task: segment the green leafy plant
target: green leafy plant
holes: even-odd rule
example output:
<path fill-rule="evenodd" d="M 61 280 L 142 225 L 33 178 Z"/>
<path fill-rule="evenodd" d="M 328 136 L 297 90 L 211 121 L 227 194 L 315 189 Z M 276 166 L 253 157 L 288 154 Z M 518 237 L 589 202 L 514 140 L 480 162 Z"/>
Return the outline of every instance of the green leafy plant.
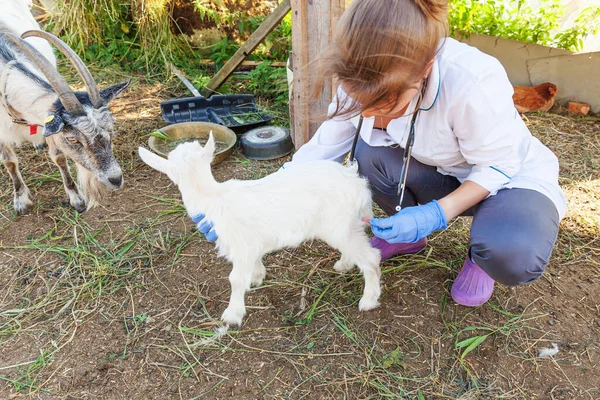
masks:
<path fill-rule="evenodd" d="M 600 30 L 600 6 L 594 6 L 584 9 L 575 21 L 574 26 L 564 31 L 557 34 L 555 38 L 557 47 L 580 50 L 583 46 L 583 39 L 589 35 L 596 35 Z"/>
<path fill-rule="evenodd" d="M 291 13 L 288 13 L 280 23 L 255 50 L 254 58 L 263 60 L 286 61 L 291 50 L 292 26 Z M 250 26 L 253 32 L 262 23 L 266 16 L 261 16 L 259 17 L 252 18 L 252 23 Z"/>
<path fill-rule="evenodd" d="M 224 37 L 205 48 L 192 50 L 188 36 L 178 34 L 172 20 L 172 2 L 165 0 L 135 0 L 124 2 L 117 0 L 83 0 L 75 2 L 67 0 L 58 0 L 52 18 L 45 28 L 59 35 L 82 56 L 86 62 L 94 63 L 101 67 L 119 67 L 126 71 L 166 72 L 165 62 L 172 62 L 181 67 L 198 65 L 197 61 L 207 56 L 220 68 L 239 49 L 240 45 L 259 27 L 266 17 L 268 5 L 263 4 L 251 14 L 242 8 L 231 8 L 222 0 L 194 0 L 194 8 L 207 27 L 222 31 Z M 533 9 L 528 0 L 449 0 L 449 25 L 452 36 L 478 33 L 573 50 L 581 50 L 585 37 L 600 31 L 600 6 L 589 7 L 581 12 L 572 26 L 558 33 L 559 21 L 565 10 L 560 0 L 542 0 L 539 7 Z M 291 48 L 291 12 L 282 21 L 248 57 L 249 60 L 273 61 L 286 61 Z M 260 69 L 253 78 L 261 79 L 270 74 Z M 277 91 L 274 97 L 284 99 L 283 92 Z"/>
<path fill-rule="evenodd" d="M 158 129 L 150 133 L 150 135 L 159 139 L 166 140 L 164 141 L 172 140 L 165 132 L 160 129 Z"/>
<path fill-rule="evenodd" d="M 479 335 L 470 337 L 455 344 L 455 349 L 459 350 L 463 349 L 460 358 L 463 359 L 468 354 L 475 349 L 487 339 L 493 332 L 483 335 Z M 483 329 L 485 330 L 492 331 L 490 328 L 484 327 L 479 327 L 479 329 Z"/>
<path fill-rule="evenodd" d="M 287 77 L 285 68 L 277 67 L 273 67 L 271 63 L 264 61 L 248 74 L 248 78 L 247 89 L 251 91 L 256 95 L 261 97 L 267 100 L 271 100 L 277 103 L 284 104 L 288 104 L 288 92 Z"/>
<path fill-rule="evenodd" d="M 600 25 L 600 7 L 590 7 L 582 11 L 572 27 L 562 32 L 554 33 L 559 26 L 559 20 L 564 13 L 565 7 L 560 0 L 541 0 L 539 7 L 535 9 L 528 5 L 526 0 L 488 0 L 484 2 L 473 0 L 451 0 L 449 4 L 449 28 L 453 36 L 475 33 L 490 35 L 553 47 L 557 47 L 577 51 L 583 47 L 583 40 L 590 34 L 598 32 Z"/>
<path fill-rule="evenodd" d="M 183 38 L 174 34 L 171 28 L 171 21 L 169 0 L 134 0 L 127 2 L 116 0 L 83 0 L 74 2 L 67 0 L 57 0 L 51 20 L 45 28 L 61 36 L 86 62 L 95 63 L 101 66 L 118 66 L 127 71 L 166 72 L 165 63 L 184 58 L 194 59 L 193 53 L 188 51 L 189 46 Z"/>
<path fill-rule="evenodd" d="M 237 42 L 229 40 L 227 37 L 224 37 L 211 47 L 211 53 L 209 58 L 215 62 L 217 69 L 220 69 L 231 57 L 238 49 L 239 45 Z"/>
<path fill-rule="evenodd" d="M 221 1 L 213 0 L 209 1 L 203 0 L 195 0 L 194 5 L 202 21 L 213 24 L 217 27 L 231 32 L 236 31 L 235 35 L 231 34 L 217 43 L 208 50 L 212 53 L 210 58 L 214 60 L 218 66 L 231 57 L 238 48 L 241 42 L 248 38 L 264 21 L 267 15 L 248 15 L 243 11 L 227 9 Z M 291 12 L 281 22 L 247 58 L 251 60 L 263 60 L 286 61 L 291 47 Z"/>
<path fill-rule="evenodd" d="M 231 11 L 223 7 L 217 7 L 209 2 L 209 4 L 201 0 L 196 0 L 194 4 L 195 9 L 199 14 L 202 21 L 209 20 L 213 21 L 218 27 L 225 26 L 232 28 L 236 26 L 236 24 L 244 24 L 245 18 L 245 14 L 240 11 Z"/>

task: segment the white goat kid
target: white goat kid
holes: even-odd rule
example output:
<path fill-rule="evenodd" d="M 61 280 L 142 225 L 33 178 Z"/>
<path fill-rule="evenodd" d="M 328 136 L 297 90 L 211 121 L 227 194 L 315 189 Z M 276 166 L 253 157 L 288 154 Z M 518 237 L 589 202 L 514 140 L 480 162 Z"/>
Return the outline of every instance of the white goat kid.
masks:
<path fill-rule="evenodd" d="M 139 153 L 143 161 L 153 168 L 166 174 L 179 187 L 185 207 L 190 217 L 203 213 L 214 223 L 214 228 L 218 236 L 216 243 L 220 255 L 225 257 L 234 265 L 229 277 L 231 288 L 231 296 L 229 305 L 222 315 L 222 321 L 229 325 L 240 325 L 245 314 L 244 294 L 250 287 L 262 284 L 266 271 L 261 259 L 265 254 L 286 247 L 296 247 L 306 240 L 320 239 L 341 252 L 341 259 L 334 264 L 335 271 L 347 272 L 356 264 L 363 274 L 365 282 L 363 295 L 359 303 L 359 310 L 369 310 L 379 306 L 380 286 L 379 251 L 371 247 L 365 230 L 366 226 L 357 216 L 372 217 L 372 201 L 368 183 L 355 172 L 337 163 L 329 161 L 316 161 L 284 169 L 258 180 L 216 182 L 211 172 L 210 164 L 213 158 L 215 143 L 211 134 L 204 149 L 197 141 L 180 144 L 165 159 L 143 148 L 139 148 Z"/>
<path fill-rule="evenodd" d="M 27 141 L 38 148 L 47 143 L 51 160 L 59 167 L 71 205 L 80 212 L 97 205 L 104 187 L 117 189 L 123 186 L 122 170 L 113 155 L 111 141 L 114 119 L 107 107 L 108 103 L 128 86 L 129 80 L 99 91 L 96 83 L 81 59 L 64 43 L 51 34 L 39 30 L 39 26 L 32 16 L 24 0 L 0 0 L 0 110 L 0 156 L 13 182 L 14 190 L 14 207 L 17 214 L 26 214 L 31 206 L 30 193 L 21 176 L 13 146 Z M 56 71 L 56 60 L 49 43 L 54 44 L 68 59 L 85 82 L 89 92 L 73 92 L 62 76 Z M 78 186 L 74 181 L 69 171 L 66 156 L 75 161 L 78 172 Z M 37 131 L 37 126 L 43 126 L 43 134 L 29 134 Z"/>

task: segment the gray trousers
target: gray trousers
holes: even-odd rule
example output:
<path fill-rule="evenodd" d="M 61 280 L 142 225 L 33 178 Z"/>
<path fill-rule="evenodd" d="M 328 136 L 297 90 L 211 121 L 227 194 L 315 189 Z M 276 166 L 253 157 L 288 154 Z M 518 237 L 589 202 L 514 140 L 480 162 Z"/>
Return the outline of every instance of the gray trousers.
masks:
<path fill-rule="evenodd" d="M 489 197 L 461 215 L 473 216 L 470 241 L 470 255 L 474 262 L 496 281 L 505 285 L 514 286 L 530 283 L 540 277 L 549 261 L 558 234 L 559 216 L 554 203 L 544 195 L 533 190 L 515 188 L 500 190 L 496 195 Z M 398 182 L 402 167 L 403 148 L 371 147 L 359 139 L 356 150 L 356 158 L 359 164 L 359 173 L 369 180 L 375 202 L 389 215 L 396 214 L 395 208 L 399 200 L 397 193 Z M 424 204 L 447 195 L 460 186 L 460 182 L 454 177 L 440 174 L 435 167 L 423 164 L 412 158 L 410 162 L 402 207 Z"/>

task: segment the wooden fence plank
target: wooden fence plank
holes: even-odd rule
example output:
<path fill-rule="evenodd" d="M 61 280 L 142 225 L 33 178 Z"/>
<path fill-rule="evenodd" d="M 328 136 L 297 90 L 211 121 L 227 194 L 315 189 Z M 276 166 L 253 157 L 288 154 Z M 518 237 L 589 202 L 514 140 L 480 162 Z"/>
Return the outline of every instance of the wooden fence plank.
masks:
<path fill-rule="evenodd" d="M 287 15 L 290 10 L 290 0 L 283 0 L 281 4 L 272 12 L 250 36 L 232 57 L 219 71 L 206 86 L 206 88 L 201 92 L 203 96 L 207 98 L 212 95 L 244 60 L 268 35 L 272 31 L 277 27 L 283 18 Z"/>
<path fill-rule="evenodd" d="M 304 144 L 313 136 L 321 122 L 317 117 L 325 112 L 332 98 L 331 90 L 325 90 L 318 99 L 310 100 L 315 83 L 318 78 L 315 74 L 315 66 L 318 59 L 332 39 L 334 27 L 345 7 L 345 0 L 292 0 L 292 52 L 291 61 L 294 78 L 293 82 L 290 108 L 292 132 L 296 149 L 300 148 Z"/>

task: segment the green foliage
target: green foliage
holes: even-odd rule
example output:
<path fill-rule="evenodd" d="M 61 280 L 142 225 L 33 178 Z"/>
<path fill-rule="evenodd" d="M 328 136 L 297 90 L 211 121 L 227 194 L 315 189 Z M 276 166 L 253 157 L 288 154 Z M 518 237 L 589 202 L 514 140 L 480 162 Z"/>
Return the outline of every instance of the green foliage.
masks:
<path fill-rule="evenodd" d="M 36 386 L 41 370 L 51 361 L 51 352 L 46 350 L 40 350 L 40 354 L 33 363 L 29 364 L 25 369 L 21 370 L 19 378 L 15 380 L 9 380 L 12 384 L 16 392 L 21 393 L 29 393 L 40 389 Z"/>
<path fill-rule="evenodd" d="M 589 35 L 596 35 L 600 30 L 600 6 L 593 6 L 584 9 L 575 21 L 575 25 L 562 32 L 558 33 L 555 38 L 557 47 L 563 48 L 580 50 L 583 46 L 583 39 Z"/>
<path fill-rule="evenodd" d="M 247 89 L 251 91 L 256 95 L 261 97 L 266 100 L 271 100 L 279 104 L 288 104 L 288 90 L 286 70 L 285 68 L 277 67 L 272 67 L 270 62 L 263 62 L 248 74 L 248 78 Z"/>
<path fill-rule="evenodd" d="M 236 24 L 245 24 L 246 17 L 244 13 L 240 11 L 231 11 L 227 9 L 211 6 L 211 4 L 201 0 L 194 0 L 194 6 L 202 21 L 209 20 L 213 21 L 218 27 L 227 26 L 231 28 L 235 27 Z M 252 19 L 249 17 L 248 21 Z"/>
<path fill-rule="evenodd" d="M 237 42 L 229 40 L 227 37 L 224 37 L 213 46 L 210 47 L 210 59 L 214 61 L 217 69 L 220 69 L 231 57 L 238 49 L 239 45 Z"/>
<path fill-rule="evenodd" d="M 292 26 L 291 13 L 289 13 L 281 22 L 257 49 L 257 56 L 263 59 L 270 59 L 280 61 L 286 61 L 291 50 Z"/>
<path fill-rule="evenodd" d="M 148 73 L 164 72 L 166 62 L 193 58 L 186 41 L 172 33 L 168 4 L 168 0 L 135 0 L 124 2 L 117 0 L 82 0 L 78 1 L 56 0 L 56 11 L 45 29 L 50 30 L 59 35 L 88 63 L 94 63 L 101 67 L 119 67 L 126 71 L 137 71 L 144 70 Z"/>
<path fill-rule="evenodd" d="M 402 353 L 399 349 L 396 349 L 391 352 L 383 356 L 381 364 L 381 367 L 388 370 L 394 366 L 399 366 L 405 369 L 409 366 L 404 359 L 404 355 Z"/>
<path fill-rule="evenodd" d="M 528 5 L 526 0 L 487 0 L 483 2 L 475 0 L 451 0 L 449 6 L 449 27 L 452 35 L 478 33 L 526 42 L 578 51 L 583 47 L 583 39 L 590 34 L 596 34 L 600 26 L 600 7 L 590 7 L 582 11 L 572 27 L 564 31 L 555 34 L 551 33 L 559 27 L 559 20 L 563 14 L 565 7 L 560 0 L 541 0 L 540 8 L 534 9 Z"/>
<path fill-rule="evenodd" d="M 60 35 L 87 63 L 94 63 L 101 67 L 119 67 L 126 71 L 145 71 L 149 73 L 166 73 L 165 62 L 171 62 L 181 67 L 197 65 L 197 61 L 205 56 L 211 58 L 219 69 L 238 50 L 240 46 L 265 20 L 266 15 L 247 15 L 246 11 L 226 8 L 222 0 L 195 0 L 194 7 L 203 22 L 227 33 L 223 38 L 201 49 L 192 49 L 186 35 L 176 35 L 171 23 L 169 0 L 135 0 L 124 2 L 117 0 L 57 0 L 56 12 L 46 28 Z M 558 22 L 565 9 L 560 0 L 542 0 L 539 8 L 533 9 L 526 0 L 450 0 L 449 17 L 451 35 L 479 33 L 573 50 L 581 50 L 585 36 L 597 33 L 600 28 L 600 6 L 590 7 L 582 11 L 572 27 L 557 33 Z M 286 61 L 291 48 L 291 12 L 247 58 L 251 60 Z M 251 81 L 265 83 L 267 87 L 257 88 L 273 99 L 287 99 L 281 88 L 284 71 L 273 72 L 265 67 L 253 73 Z"/>
<path fill-rule="evenodd" d="M 239 42 L 248 38 L 263 22 L 267 16 L 263 15 L 249 16 L 244 12 L 236 10 L 232 11 L 224 7 L 217 7 L 207 3 L 203 0 L 195 0 L 195 8 L 203 22 L 213 22 L 218 28 L 235 29 L 237 35 L 231 35 L 222 39 L 217 43 L 207 50 L 211 53 L 210 58 L 214 60 L 217 65 L 221 65 L 223 61 L 228 59 L 239 47 Z M 251 60 L 262 60 L 285 61 L 291 49 L 291 12 L 281 22 L 247 58 Z"/>
<path fill-rule="evenodd" d="M 490 334 L 485 335 L 474 336 L 457 343 L 456 343 L 455 347 L 458 351 L 458 349 L 464 349 L 461 354 L 460 358 L 463 359 L 466 355 L 472 351 L 485 341 Z"/>

